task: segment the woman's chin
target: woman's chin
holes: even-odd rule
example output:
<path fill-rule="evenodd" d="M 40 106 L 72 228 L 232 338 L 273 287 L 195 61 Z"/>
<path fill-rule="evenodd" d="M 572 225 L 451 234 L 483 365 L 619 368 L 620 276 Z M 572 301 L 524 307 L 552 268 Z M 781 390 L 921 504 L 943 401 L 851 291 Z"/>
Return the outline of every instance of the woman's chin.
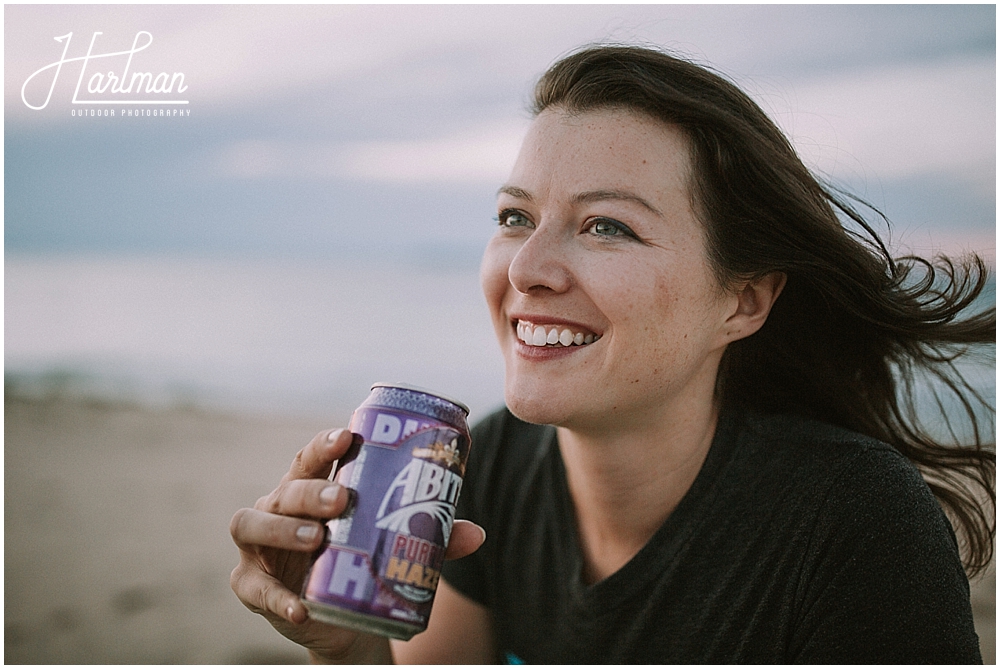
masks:
<path fill-rule="evenodd" d="M 551 393 L 526 392 L 522 389 L 517 389 L 508 387 L 505 392 L 505 402 L 512 414 L 521 420 L 529 423 L 557 425 L 562 423 L 566 417 L 567 409 L 564 405 L 566 398 L 554 398 Z"/>

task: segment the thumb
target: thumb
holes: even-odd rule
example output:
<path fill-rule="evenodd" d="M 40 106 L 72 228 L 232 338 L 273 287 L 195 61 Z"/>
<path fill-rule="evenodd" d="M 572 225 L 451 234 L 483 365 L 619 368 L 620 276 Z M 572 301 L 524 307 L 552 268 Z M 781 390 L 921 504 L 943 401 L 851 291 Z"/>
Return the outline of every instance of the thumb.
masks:
<path fill-rule="evenodd" d="M 484 542 L 486 538 L 485 530 L 477 524 L 467 520 L 455 520 L 445 555 L 446 559 L 458 559 L 466 556 L 476 551 Z"/>

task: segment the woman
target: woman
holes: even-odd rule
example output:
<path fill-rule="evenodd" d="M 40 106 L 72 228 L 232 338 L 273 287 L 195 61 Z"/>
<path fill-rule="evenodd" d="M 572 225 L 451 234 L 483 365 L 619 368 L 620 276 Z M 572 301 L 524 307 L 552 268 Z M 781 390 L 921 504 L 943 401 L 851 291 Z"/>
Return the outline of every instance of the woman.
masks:
<path fill-rule="evenodd" d="M 401 662 L 980 662 L 959 546 L 941 505 L 953 516 L 971 573 L 990 560 L 994 522 L 979 500 L 994 500 L 994 456 L 976 430 L 972 444 L 942 444 L 926 434 L 906 408 L 912 379 L 927 371 L 951 385 L 975 422 L 975 392 L 953 370 L 961 346 L 995 340 L 994 310 L 959 318 L 988 280 L 982 262 L 974 257 L 962 266 L 908 259 L 894 261 L 862 218 L 809 175 L 782 134 L 748 97 L 714 73 L 652 49 L 597 46 L 572 55 L 553 66 L 536 86 L 535 117 L 510 178 L 498 194 L 498 229 L 482 261 L 482 283 L 506 364 L 506 407 L 478 425 L 458 515 L 481 524 L 456 523 L 444 574 L 428 631 L 391 649 Z M 241 600 L 322 661 L 391 661 L 389 642 L 309 621 L 297 596 L 309 552 L 320 544 L 320 520 L 342 513 L 348 494 L 325 479 L 351 437 L 338 431 L 320 434 L 299 455 L 277 490 L 233 518 L 232 533 L 242 552 L 232 583 Z"/>

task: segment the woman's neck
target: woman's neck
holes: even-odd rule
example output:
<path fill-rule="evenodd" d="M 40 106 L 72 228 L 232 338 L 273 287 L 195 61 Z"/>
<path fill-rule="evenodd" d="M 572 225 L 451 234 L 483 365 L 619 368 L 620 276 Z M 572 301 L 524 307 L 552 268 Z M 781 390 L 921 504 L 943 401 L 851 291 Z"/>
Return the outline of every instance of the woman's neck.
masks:
<path fill-rule="evenodd" d="M 576 430 L 566 427 L 557 428 L 559 445 L 576 514 L 577 529 L 584 561 L 584 581 L 589 584 L 603 580 L 626 564 L 649 540 L 673 511 L 692 485 L 705 460 L 713 439 L 718 417 L 717 406 L 710 402 L 672 412 L 657 412 L 656 416 L 603 430 Z"/>

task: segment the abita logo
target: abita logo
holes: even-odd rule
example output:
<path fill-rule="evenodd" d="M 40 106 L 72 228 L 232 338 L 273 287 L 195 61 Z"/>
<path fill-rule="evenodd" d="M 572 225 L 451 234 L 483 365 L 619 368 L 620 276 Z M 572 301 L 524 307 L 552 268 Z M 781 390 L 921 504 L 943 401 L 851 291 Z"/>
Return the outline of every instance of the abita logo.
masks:
<path fill-rule="evenodd" d="M 460 466 L 457 433 L 449 429 L 434 429 L 418 433 L 406 443 L 423 442 L 424 446 L 414 444 L 411 459 L 396 476 L 384 495 L 376 515 L 376 528 L 417 536 L 433 541 L 438 530 L 445 546 L 450 536 L 454 510 L 462 484 L 462 476 L 449 468 Z M 417 527 L 421 522 L 410 522 L 422 515 L 431 519 L 430 527 Z M 431 460 L 441 461 L 444 467 Z"/>
<path fill-rule="evenodd" d="M 456 504 L 462 484 L 463 453 L 467 448 L 467 441 L 460 447 L 461 436 L 454 430 L 447 428 L 432 428 L 415 433 L 400 445 L 400 451 L 409 450 L 410 459 L 397 474 L 385 493 L 376 514 L 375 528 L 394 533 L 386 544 L 392 546 L 383 574 L 393 591 L 411 602 L 425 603 L 431 600 L 438 581 L 444 550 L 450 537 Z"/>
<path fill-rule="evenodd" d="M 22 101 L 31 110 L 41 110 L 48 106 L 64 66 L 70 63 L 81 63 L 71 103 L 77 105 L 188 105 L 190 100 L 180 99 L 188 89 L 183 72 L 161 72 L 141 71 L 134 61 L 135 56 L 150 47 L 153 41 L 153 35 L 145 30 L 136 33 L 131 49 L 102 53 L 95 52 L 95 45 L 102 32 L 94 32 L 85 55 L 68 57 L 73 36 L 72 32 L 53 38 L 64 46 L 59 59 L 38 69 L 25 80 L 21 93 Z M 100 66 L 94 66 L 93 62 L 103 60 Z M 103 70 L 104 63 L 108 63 L 109 69 Z M 84 92 L 80 92 L 86 80 Z M 44 84 L 48 83 L 47 94 Z M 46 78 L 39 77 L 46 72 Z"/>

